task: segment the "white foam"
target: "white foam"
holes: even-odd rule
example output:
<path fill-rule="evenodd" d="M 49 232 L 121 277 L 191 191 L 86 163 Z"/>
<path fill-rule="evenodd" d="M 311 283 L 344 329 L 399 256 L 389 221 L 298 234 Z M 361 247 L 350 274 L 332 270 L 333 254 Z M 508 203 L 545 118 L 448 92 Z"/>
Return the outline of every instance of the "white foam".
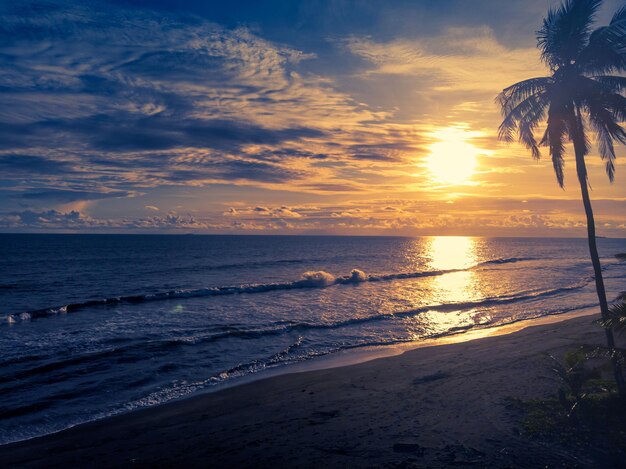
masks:
<path fill-rule="evenodd" d="M 357 269 L 353 269 L 348 280 L 350 282 L 355 283 L 359 283 L 368 281 L 368 277 L 366 273 L 364 271 Z"/>
<path fill-rule="evenodd" d="M 325 271 L 308 271 L 302 274 L 302 279 L 298 283 L 299 285 L 313 287 L 323 287 L 328 286 L 334 284 L 336 279 L 335 276 Z"/>

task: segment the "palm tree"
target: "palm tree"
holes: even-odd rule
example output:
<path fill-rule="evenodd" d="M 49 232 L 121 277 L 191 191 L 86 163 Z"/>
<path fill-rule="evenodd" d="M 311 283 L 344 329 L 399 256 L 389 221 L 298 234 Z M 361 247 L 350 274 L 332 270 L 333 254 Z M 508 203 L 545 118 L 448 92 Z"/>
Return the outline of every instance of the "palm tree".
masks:
<path fill-rule="evenodd" d="M 589 249 L 595 275 L 596 288 L 603 320 L 610 318 L 596 241 L 595 224 L 590 198 L 585 158 L 590 149 L 588 130 L 595 133 L 598 150 L 606 165 L 606 171 L 610 182 L 614 180 L 615 141 L 626 144 L 626 133 L 619 123 L 626 121 L 626 97 L 622 94 L 626 88 L 626 77 L 614 74 L 626 71 L 626 6 L 616 12 L 608 25 L 591 31 L 601 0 L 566 0 L 557 9 L 550 9 L 537 34 L 537 38 L 542 60 L 550 69 L 550 76 L 533 78 L 519 82 L 503 90 L 497 98 L 503 114 L 503 121 L 499 128 L 499 139 L 511 142 L 516 134 L 537 160 L 540 156 L 539 146 L 548 146 L 558 184 L 563 188 L 565 143 L 569 141 L 573 144 L 577 174 L 581 189 L 587 224 Z M 616 382 L 621 395 L 625 395 L 626 391 L 615 346 L 612 328 L 606 328 L 606 338 L 611 352 Z M 546 128 L 540 140 L 536 141 L 535 132 L 544 121 Z"/>

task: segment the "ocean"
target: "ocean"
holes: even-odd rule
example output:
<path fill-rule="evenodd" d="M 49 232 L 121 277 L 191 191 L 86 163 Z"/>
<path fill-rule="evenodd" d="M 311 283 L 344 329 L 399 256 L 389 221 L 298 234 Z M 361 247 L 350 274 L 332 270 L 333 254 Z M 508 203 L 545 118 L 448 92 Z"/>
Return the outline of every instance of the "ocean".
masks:
<path fill-rule="evenodd" d="M 259 372 L 330 355 L 342 351 L 410 342 L 594 307 L 597 301 L 586 239 L 433 237 L 418 238 L 378 237 L 0 234 L 0 444 L 47 434 L 81 423 L 218 388 Z M 626 250 L 626 239 L 598 239 L 609 301 L 626 289 L 626 264 L 613 256 Z"/>

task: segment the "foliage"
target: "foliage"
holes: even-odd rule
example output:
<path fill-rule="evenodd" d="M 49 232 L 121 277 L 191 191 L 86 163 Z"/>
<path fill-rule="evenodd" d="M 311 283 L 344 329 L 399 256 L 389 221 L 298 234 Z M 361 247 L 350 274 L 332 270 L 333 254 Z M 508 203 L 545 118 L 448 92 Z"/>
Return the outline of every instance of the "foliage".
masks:
<path fill-rule="evenodd" d="M 551 355 L 548 355 L 552 362 L 552 371 L 557 375 L 563 386 L 559 390 L 558 395 L 559 401 L 565 411 L 567 416 L 571 416 L 580 404 L 583 399 L 587 396 L 590 380 L 595 379 L 599 379 L 600 375 L 598 369 L 589 369 L 586 365 L 588 357 L 583 347 L 565 354 L 564 362 L 560 361 Z"/>
<path fill-rule="evenodd" d="M 608 349 L 580 347 L 565 354 L 563 362 L 550 355 L 550 366 L 560 381 L 560 386 L 556 397 L 526 401 L 509 399 L 510 408 L 521 411 L 521 423 L 525 434 L 533 438 L 539 438 L 543 441 L 555 441 L 580 447 L 592 447 L 615 455 L 615 448 L 626 448 L 626 407 L 616 391 L 615 382 L 602 379 L 601 374 L 610 367 Z"/>
<path fill-rule="evenodd" d="M 608 25 L 592 31 L 591 27 L 602 0 L 572 0 L 564 2 L 558 9 L 551 9 L 537 34 L 538 46 L 541 51 L 541 58 L 552 71 L 552 76 L 532 78 L 515 84 L 503 90 L 497 99 L 501 106 L 504 119 L 499 129 L 499 136 L 501 140 L 512 141 L 515 133 L 536 159 L 540 157 L 539 145 L 548 146 L 559 186 L 564 184 L 563 165 L 566 139 L 577 143 L 585 156 L 589 151 L 589 143 L 585 133 L 588 128 L 595 132 L 600 154 L 605 163 L 609 179 L 613 182 L 615 153 L 613 142 L 626 143 L 626 133 L 620 125 L 626 118 L 626 98 L 621 94 L 626 88 L 626 78 L 618 74 L 626 70 L 626 7 L 617 11 Z M 538 143 L 534 132 L 545 119 L 548 126 Z"/>
<path fill-rule="evenodd" d="M 525 434 L 532 438 L 538 438 L 544 441 L 552 440 L 557 442 L 574 444 L 578 446 L 592 446 L 596 448 L 607 447 L 612 451 L 616 448 L 626 448 L 626 408 L 616 392 L 604 392 L 589 395 L 581 402 L 574 418 L 566 413 L 558 400 L 554 398 L 550 399 L 523 401 L 511 401 L 512 407 L 521 411 L 521 425 Z"/>
<path fill-rule="evenodd" d="M 609 315 L 606 319 L 601 321 L 601 325 L 606 328 L 610 328 L 618 333 L 623 333 L 626 329 L 626 303 L 622 303 L 613 305 L 609 309 Z"/>

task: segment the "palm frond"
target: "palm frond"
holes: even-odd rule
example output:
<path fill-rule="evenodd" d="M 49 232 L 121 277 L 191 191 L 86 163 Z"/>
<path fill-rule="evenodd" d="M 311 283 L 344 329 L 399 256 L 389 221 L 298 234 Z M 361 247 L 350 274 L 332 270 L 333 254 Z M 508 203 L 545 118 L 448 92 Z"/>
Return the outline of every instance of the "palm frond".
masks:
<path fill-rule="evenodd" d="M 528 99 L 534 99 L 534 105 L 520 118 L 518 123 L 519 133 L 519 141 L 524 144 L 527 149 L 531 151 L 532 156 L 535 160 L 540 158 L 540 152 L 538 144 L 534 136 L 534 132 L 540 122 L 544 120 L 547 108 L 549 103 L 546 97 L 546 92 L 538 93 L 531 98 Z"/>
<path fill-rule="evenodd" d="M 570 64 L 587 45 L 593 22 L 602 0 L 565 0 L 557 9 L 551 8 L 541 27 L 537 32 L 537 40 L 541 53 L 542 60 L 553 70 L 563 65 Z"/>
<path fill-rule="evenodd" d="M 551 157 L 556 178 L 558 183 L 561 188 L 564 188 L 564 157 L 563 159 L 564 150 L 559 148 L 556 152 L 551 144 Z"/>
<path fill-rule="evenodd" d="M 605 117 L 605 122 L 613 121 L 613 125 L 619 125 L 616 123 L 626 121 L 626 98 L 621 93 L 626 87 L 626 77 L 614 76 L 605 76 L 591 77 L 579 76 L 576 85 L 579 91 L 578 102 L 584 105 L 595 104 L 596 109 L 601 108 L 605 109 L 609 113 Z M 615 138 L 626 144 L 621 131 L 616 126 Z"/>
<path fill-rule="evenodd" d="M 516 131 L 520 129 L 520 124 L 526 127 L 526 131 L 534 129 L 543 118 L 545 113 L 545 109 L 548 103 L 545 99 L 545 92 L 539 92 L 528 97 L 511 109 L 509 109 L 498 129 L 498 138 L 503 141 L 512 142 Z"/>
<path fill-rule="evenodd" d="M 623 333 L 626 329 L 626 303 L 621 303 L 612 306 L 609 309 L 609 317 L 601 322 L 601 325 L 606 328 L 610 328 L 619 333 Z"/>
<path fill-rule="evenodd" d="M 626 5 L 616 11 L 613 16 L 610 22 L 610 25 L 613 25 L 617 23 L 626 22 Z"/>
<path fill-rule="evenodd" d="M 606 163 L 606 172 L 611 182 L 613 182 L 615 169 L 614 162 L 616 157 L 613 141 L 615 140 L 626 145 L 626 133 L 619 123 L 620 119 L 612 109 L 623 107 L 622 112 L 626 111 L 626 102 L 620 94 L 612 92 L 616 84 L 621 85 L 620 80 L 614 80 L 615 76 L 605 82 L 581 76 L 577 82 L 580 93 L 579 106 L 586 110 L 591 126 L 596 133 L 596 138 L 601 157 Z"/>
<path fill-rule="evenodd" d="M 539 144 L 548 146 L 558 184 L 562 189 L 564 186 L 564 161 L 565 147 L 564 142 L 565 138 L 568 133 L 568 127 L 566 123 L 565 113 L 565 109 L 551 105 L 548 112 L 547 126 L 543 137 Z"/>
<path fill-rule="evenodd" d="M 617 123 L 613 114 L 600 100 L 587 99 L 586 104 L 590 123 L 596 134 L 598 147 L 601 157 L 606 163 L 606 171 L 610 181 L 614 182 L 614 174 L 615 168 L 614 164 L 616 157 L 613 141 L 616 140 L 622 143 L 626 143 L 626 133 L 622 127 Z"/>
<path fill-rule="evenodd" d="M 526 148 L 531 151 L 532 157 L 537 160 L 540 159 L 541 155 L 537 142 L 534 136 L 534 129 L 528 124 L 524 123 L 519 125 L 520 142 L 523 143 Z"/>
<path fill-rule="evenodd" d="M 611 135 L 607 128 L 601 124 L 596 126 L 597 130 L 597 140 L 602 159 L 605 160 L 605 164 L 606 172 L 612 184 L 614 180 L 615 165 L 614 162 L 616 158 L 613 142 Z"/>
<path fill-rule="evenodd" d="M 511 110 L 529 97 L 539 92 L 543 91 L 555 81 L 550 77 L 536 77 L 519 82 L 506 88 L 497 96 L 496 100 L 500 105 L 503 116 L 505 116 L 511 112 Z"/>
<path fill-rule="evenodd" d="M 587 47 L 580 52 L 577 62 L 586 73 L 591 73 L 595 74 L 613 71 L 622 71 L 626 70 L 626 7 L 623 7 L 615 13 L 609 25 L 597 29 L 590 35 Z"/>
<path fill-rule="evenodd" d="M 610 75 L 597 75 L 589 77 L 589 78 L 605 86 L 608 92 L 619 93 L 626 89 L 626 77 L 622 76 Z"/>
<path fill-rule="evenodd" d="M 618 71 L 622 71 L 626 70 L 626 55 L 624 48 L 626 45 L 626 37 L 617 38 L 613 35 L 606 33 L 605 28 L 598 30 L 598 35 L 592 35 L 588 46 L 579 55 L 577 63 L 585 73 L 592 74 L 603 74 Z"/>
<path fill-rule="evenodd" d="M 618 122 L 626 122 L 626 97 L 625 97 L 618 93 L 612 93 L 605 96 L 604 97 L 606 107 L 610 110 L 614 117 Z"/>
<path fill-rule="evenodd" d="M 626 145 L 626 129 L 619 125 L 626 120 L 626 77 L 618 72 L 626 71 L 626 5 L 616 12 L 607 26 L 592 31 L 594 21 L 602 0 L 563 0 L 559 7 L 550 9 L 537 36 L 543 60 L 552 70 L 552 76 L 532 78 L 515 84 L 503 90 L 496 99 L 501 107 L 503 120 L 498 130 L 498 139 L 510 142 L 516 138 L 530 150 L 534 158 L 540 158 L 539 146 L 548 146 L 557 180 L 560 186 L 564 185 L 564 166 L 565 144 L 568 140 L 573 141 L 577 157 L 583 157 L 589 154 L 591 146 L 588 130 L 593 131 L 599 152 L 605 164 L 609 179 L 613 182 L 615 175 L 615 141 Z M 547 115 L 547 126 L 542 139 L 538 143 L 535 137 L 536 130 Z M 580 181 L 587 181 L 586 165 L 577 163 Z"/>

